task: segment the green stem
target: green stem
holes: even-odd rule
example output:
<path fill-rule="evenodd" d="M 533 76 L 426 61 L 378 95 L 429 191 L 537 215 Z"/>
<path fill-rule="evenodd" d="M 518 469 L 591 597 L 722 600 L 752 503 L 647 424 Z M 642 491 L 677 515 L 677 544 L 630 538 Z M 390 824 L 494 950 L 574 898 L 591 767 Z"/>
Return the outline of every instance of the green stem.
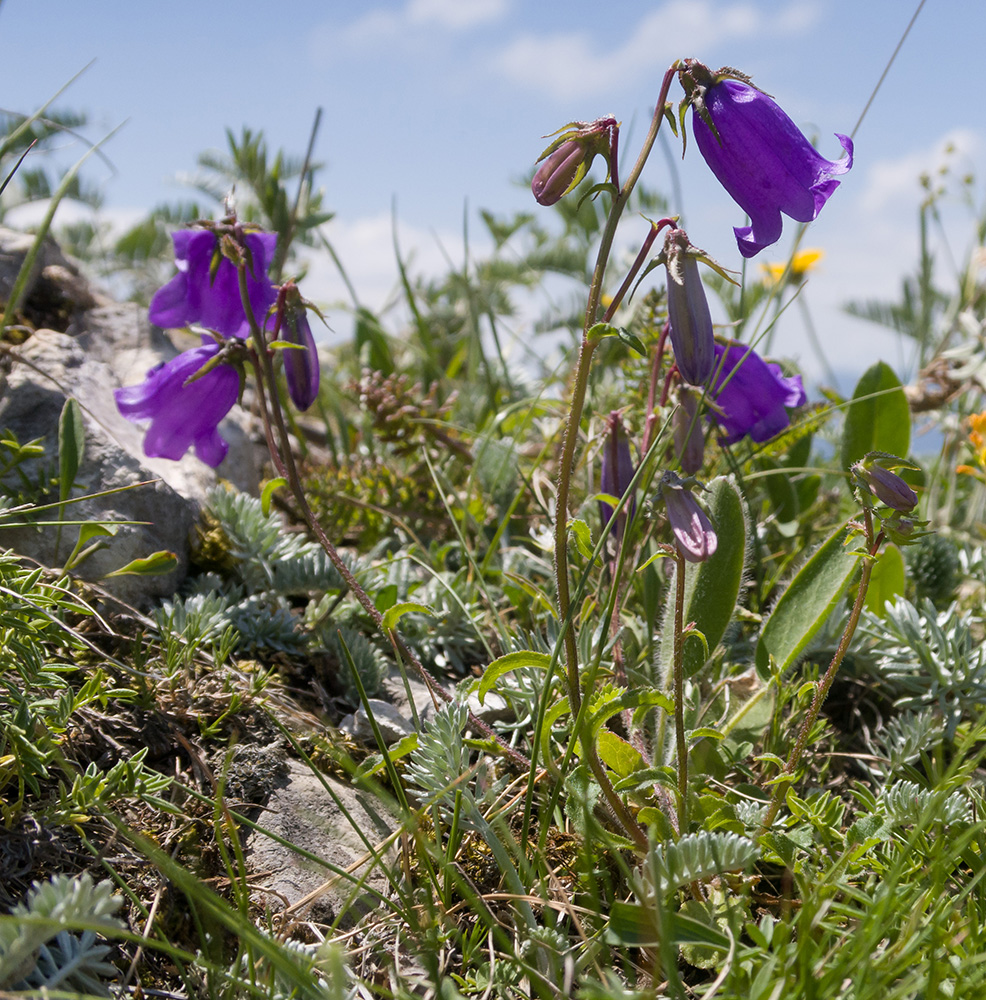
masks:
<path fill-rule="evenodd" d="M 604 282 L 604 277 L 618 223 L 656 139 L 664 114 L 664 108 L 671 82 L 678 67 L 677 60 L 666 72 L 651 125 L 635 164 L 622 188 L 614 200 L 603 232 L 591 281 L 585 316 L 582 342 L 574 376 L 569 415 L 564 430 L 559 472 L 554 542 L 556 582 L 559 617 L 563 621 L 569 617 L 570 599 L 567 552 L 568 514 L 572 469 L 595 343 L 588 338 L 588 331 L 595 323 Z M 577 643 L 574 626 L 569 625 L 564 638 L 570 704 L 573 717 L 577 717 L 581 699 Z"/>
<path fill-rule="evenodd" d="M 675 718 L 676 748 L 678 779 L 678 828 L 681 833 L 687 832 L 688 814 L 688 756 L 684 722 L 683 687 L 683 668 L 685 581 L 685 559 L 679 550 L 675 549 L 675 558 L 676 598 L 675 602 L 673 644 L 673 691 Z"/>
<path fill-rule="evenodd" d="M 849 648 L 862 611 L 877 552 L 883 540 L 882 532 L 874 541 L 872 515 L 868 509 L 865 513 L 865 532 L 868 545 L 868 553 L 864 559 L 857 593 L 850 616 L 832 660 L 816 689 L 811 705 L 802 723 L 794 746 L 777 783 L 760 830 L 761 835 L 770 829 L 775 819 L 790 778 L 794 773 L 805 751 L 810 734 L 841 664 Z"/>
<path fill-rule="evenodd" d="M 678 67 L 677 60 L 666 72 L 650 127 L 637 159 L 626 181 L 615 197 L 602 234 L 590 286 L 585 315 L 582 341 L 574 375 L 569 414 L 564 430 L 558 480 L 554 542 L 555 569 L 559 620 L 568 623 L 564 636 L 568 693 L 572 717 L 578 720 L 582 704 L 577 639 L 570 606 L 569 573 L 567 554 L 569 500 L 573 465 L 595 344 L 588 334 L 597 317 L 606 269 L 619 221 L 655 142 L 663 118 L 668 91 Z M 586 761 L 610 806 L 628 835 L 642 848 L 646 848 L 646 835 L 615 791 L 598 757 L 591 734 L 582 732 L 580 726 L 574 734 L 576 739 L 581 739 Z"/>

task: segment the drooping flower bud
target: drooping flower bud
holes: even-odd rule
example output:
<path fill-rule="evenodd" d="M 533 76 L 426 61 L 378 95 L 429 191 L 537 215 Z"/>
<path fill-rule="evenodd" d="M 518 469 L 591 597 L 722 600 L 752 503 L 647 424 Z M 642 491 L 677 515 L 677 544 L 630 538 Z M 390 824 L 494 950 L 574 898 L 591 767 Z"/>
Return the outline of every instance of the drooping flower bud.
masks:
<path fill-rule="evenodd" d="M 698 503 L 685 482 L 672 471 L 663 473 L 659 493 L 666 505 L 668 520 L 672 529 L 677 549 L 686 561 L 696 563 L 705 561 L 715 553 L 717 546 L 717 534 L 708 516 Z"/>
<path fill-rule="evenodd" d="M 909 463 L 903 462 L 894 456 L 877 453 L 869 453 L 864 459 L 854 464 L 851 470 L 855 482 L 861 494 L 865 492 L 873 495 L 885 506 L 902 513 L 910 513 L 918 503 L 918 497 L 915 491 L 896 473 L 886 466 L 908 467 Z M 865 494 L 859 498 L 865 502 Z"/>
<path fill-rule="evenodd" d="M 628 489 L 635 471 L 627 435 L 619 411 L 612 411 L 607 420 L 607 433 L 602 454 L 601 469 L 601 492 L 620 499 Z M 611 504 L 605 501 L 600 501 L 599 506 L 603 530 L 607 527 L 617 539 L 621 539 L 629 516 L 633 513 L 634 502 L 631 498 L 618 516 L 614 518 L 612 514 L 613 508 Z"/>
<path fill-rule="evenodd" d="M 563 128 L 561 133 L 541 155 L 537 161 L 541 164 L 532 181 L 532 191 L 539 204 L 546 206 L 554 205 L 583 179 L 597 154 L 605 155 L 608 162 L 618 126 L 614 118 L 608 117 L 589 123 L 573 122 Z"/>
<path fill-rule="evenodd" d="M 695 393 L 682 385 L 679 390 L 679 405 L 674 412 L 672 423 L 675 455 L 678 459 L 681 470 L 687 475 L 693 475 L 701 469 L 704 462 L 704 451 L 705 439 L 704 428 L 699 417 Z"/>
<path fill-rule="evenodd" d="M 277 337 L 294 346 L 281 351 L 289 396 L 296 407 L 303 411 L 309 408 L 317 396 L 320 377 L 318 354 L 307 316 L 307 305 L 293 281 L 288 281 L 279 290 L 275 315 Z"/>
<path fill-rule="evenodd" d="M 664 257 L 667 273 L 667 293 L 670 334 L 677 367 L 684 381 L 691 385 L 702 386 L 707 383 L 715 368 L 715 345 L 712 319 L 702 280 L 698 268 L 697 258 L 706 258 L 704 252 L 691 245 L 686 232 L 672 227 L 665 237 Z"/>

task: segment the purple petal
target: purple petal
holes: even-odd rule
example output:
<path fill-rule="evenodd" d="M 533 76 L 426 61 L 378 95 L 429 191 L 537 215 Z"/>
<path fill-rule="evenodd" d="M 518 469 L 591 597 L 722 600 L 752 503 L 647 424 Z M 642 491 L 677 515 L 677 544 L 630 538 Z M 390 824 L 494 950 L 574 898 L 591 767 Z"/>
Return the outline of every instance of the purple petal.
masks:
<path fill-rule="evenodd" d="M 225 456 L 228 446 L 218 433 L 217 427 L 236 401 L 239 390 L 239 375 L 232 366 L 220 364 L 193 382 L 188 382 L 220 349 L 217 344 L 193 349 L 152 370 L 141 385 L 116 389 L 114 395 L 121 414 L 129 420 L 151 420 L 144 442 L 144 452 L 150 457 L 163 457 L 178 461 L 192 445 L 201 460 L 212 466 L 218 465 Z"/>
<path fill-rule="evenodd" d="M 770 439 L 788 427 L 790 423 L 786 408 L 802 405 L 806 398 L 800 376 L 785 377 L 778 365 L 766 362 L 743 344 L 720 345 L 716 344 L 717 373 L 711 393 L 719 411 L 715 416 L 725 433 L 720 439 L 722 444 L 731 444 L 746 436 L 759 443 Z"/>
<path fill-rule="evenodd" d="M 702 155 L 727 192 L 750 217 L 751 225 L 734 228 L 740 252 L 747 258 L 780 239 L 782 228 L 781 212 L 800 222 L 812 221 L 839 184 L 832 178 L 848 171 L 852 165 L 852 143 L 846 136 L 837 135 L 848 155 L 840 161 L 829 161 L 816 151 L 785 112 L 767 95 L 741 82 L 727 79 L 712 86 L 705 95 L 705 105 L 719 135 L 719 139 L 698 113 L 693 114 L 693 132 Z"/>

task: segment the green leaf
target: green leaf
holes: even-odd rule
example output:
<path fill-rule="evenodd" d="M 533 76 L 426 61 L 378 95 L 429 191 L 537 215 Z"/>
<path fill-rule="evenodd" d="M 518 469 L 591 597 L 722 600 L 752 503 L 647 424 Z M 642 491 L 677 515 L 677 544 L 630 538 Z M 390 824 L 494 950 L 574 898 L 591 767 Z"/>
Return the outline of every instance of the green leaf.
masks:
<path fill-rule="evenodd" d="M 610 905 L 608 925 L 605 934 L 607 944 L 619 946 L 642 947 L 652 947 L 659 944 L 659 935 L 652 907 L 648 908 L 639 903 L 616 900 Z"/>
<path fill-rule="evenodd" d="M 592 559 L 592 545 L 591 532 L 587 523 L 581 519 L 572 519 L 569 523 L 569 532 L 575 539 L 577 547 L 582 556 L 587 559 Z"/>
<path fill-rule="evenodd" d="M 847 469 L 870 451 L 879 451 L 899 456 L 907 456 L 910 443 L 910 410 L 901 384 L 891 368 L 883 362 L 878 362 L 866 371 L 857 384 L 847 411 L 842 440 L 841 460 L 843 468 Z"/>
<path fill-rule="evenodd" d="M 105 575 L 109 577 L 128 575 L 139 575 L 143 576 L 162 575 L 170 572 L 178 567 L 179 561 L 176 554 L 165 550 L 161 550 L 147 557 L 134 560 L 122 567 Z"/>
<path fill-rule="evenodd" d="M 596 748 L 599 758 L 622 779 L 628 776 L 636 770 L 643 767 L 645 762 L 641 754 L 634 747 L 611 730 L 603 729 L 596 735 Z"/>
<path fill-rule="evenodd" d="M 276 490 L 287 485 L 287 480 L 283 477 L 276 477 L 268 482 L 264 487 L 261 497 L 261 508 L 265 517 L 269 515 L 273 495 Z"/>
<path fill-rule="evenodd" d="M 621 327 L 618 330 L 619 339 L 626 345 L 641 356 L 646 357 L 647 353 L 646 349 L 638 337 L 625 328 Z"/>
<path fill-rule="evenodd" d="M 771 501 L 776 518 L 783 523 L 792 522 L 813 504 L 817 496 L 821 479 L 819 475 L 800 472 L 788 472 L 787 469 L 803 469 L 810 458 L 812 436 L 809 432 L 794 442 L 782 457 L 762 456 L 757 463 L 759 467 L 776 473 L 764 477 L 763 482 Z"/>
<path fill-rule="evenodd" d="M 683 622 L 695 622 L 695 629 L 704 634 L 710 654 L 716 648 L 733 616 L 744 573 L 746 553 L 746 522 L 739 491 L 730 479 L 721 476 L 712 482 L 706 495 L 708 511 L 718 537 L 717 549 L 711 558 L 701 563 L 685 565 L 685 601 Z M 671 587 L 667 602 L 661 648 L 661 660 L 669 672 L 673 660 L 673 629 L 666 626 L 674 620 L 675 587 Z M 694 675 L 708 659 L 703 643 L 697 637 L 685 641 L 683 653 L 685 676 Z"/>
<path fill-rule="evenodd" d="M 478 694 L 480 705 L 484 703 L 485 696 L 493 687 L 498 679 L 504 674 L 519 668 L 530 667 L 546 669 L 550 666 L 551 658 L 549 654 L 527 650 L 520 650 L 501 656 L 489 664 L 483 674 L 478 689 Z"/>
<path fill-rule="evenodd" d="M 60 414 L 58 429 L 59 469 L 59 498 L 62 502 L 68 499 L 80 465 L 85 445 L 85 435 L 80 405 L 73 397 L 68 397 Z"/>
<path fill-rule="evenodd" d="M 863 539 L 846 524 L 839 528 L 812 556 L 796 575 L 779 599 L 764 626 L 756 650 L 755 659 L 758 672 L 765 679 L 769 672 L 769 660 L 772 656 L 781 672 L 793 665 L 813 637 L 823 625 L 849 586 L 862 553 Z"/>
<path fill-rule="evenodd" d="M 414 602 L 403 602 L 392 605 L 383 615 L 383 627 L 389 631 L 395 628 L 401 617 L 408 613 L 420 613 L 435 617 L 437 613 L 430 606 Z"/>
<path fill-rule="evenodd" d="M 885 603 L 889 600 L 892 604 L 898 596 L 903 596 L 905 592 L 906 576 L 904 561 L 900 550 L 896 545 L 888 544 L 879 555 L 874 564 L 865 599 L 865 608 L 876 616 L 883 616 L 885 612 Z"/>

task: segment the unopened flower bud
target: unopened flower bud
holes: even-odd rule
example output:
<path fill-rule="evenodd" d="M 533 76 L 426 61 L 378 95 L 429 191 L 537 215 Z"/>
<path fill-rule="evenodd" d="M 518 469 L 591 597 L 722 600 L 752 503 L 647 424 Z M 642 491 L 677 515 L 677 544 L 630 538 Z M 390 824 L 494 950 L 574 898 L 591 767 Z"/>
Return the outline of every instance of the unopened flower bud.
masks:
<path fill-rule="evenodd" d="M 715 345 L 712 319 L 703 284 L 698 268 L 697 257 L 704 256 L 703 252 L 692 246 L 684 230 L 670 229 L 666 236 L 664 253 L 667 272 L 667 293 L 670 334 L 677 367 L 685 383 L 701 387 L 707 383 L 715 368 Z"/>
<path fill-rule="evenodd" d="M 586 174 L 597 153 L 605 155 L 609 152 L 617 124 L 614 118 L 602 118 L 590 123 L 574 122 L 564 128 L 561 135 L 546 149 L 539 159 L 540 166 L 532 180 L 532 192 L 540 205 L 551 206 L 576 187 Z"/>
<path fill-rule="evenodd" d="M 621 498 L 629 487 L 635 471 L 627 435 L 619 411 L 612 411 L 607 420 L 608 430 L 602 454 L 601 471 L 601 491 L 614 497 Z M 619 539 L 623 533 L 628 517 L 633 511 L 633 501 L 631 498 L 620 514 L 614 519 L 612 515 L 613 507 L 607 502 L 603 501 L 599 503 L 601 519 L 604 531 L 608 525 L 612 534 Z"/>
<path fill-rule="evenodd" d="M 873 495 L 886 506 L 903 513 L 908 513 L 918 504 L 917 493 L 896 473 L 878 463 L 876 459 L 869 456 L 853 465 L 852 471 L 857 484 Z"/>
<path fill-rule="evenodd" d="M 284 342 L 298 346 L 281 350 L 289 396 L 296 407 L 302 411 L 308 409 L 317 397 L 320 378 L 318 354 L 307 316 L 307 306 L 293 281 L 289 281 L 280 289 L 277 304 L 278 335 Z"/>
<path fill-rule="evenodd" d="M 686 561 L 696 563 L 705 561 L 715 553 L 717 546 L 717 536 L 709 518 L 681 479 L 672 472 L 665 472 L 661 480 L 660 494 L 666 505 L 668 520 L 672 529 L 677 549 Z"/>

